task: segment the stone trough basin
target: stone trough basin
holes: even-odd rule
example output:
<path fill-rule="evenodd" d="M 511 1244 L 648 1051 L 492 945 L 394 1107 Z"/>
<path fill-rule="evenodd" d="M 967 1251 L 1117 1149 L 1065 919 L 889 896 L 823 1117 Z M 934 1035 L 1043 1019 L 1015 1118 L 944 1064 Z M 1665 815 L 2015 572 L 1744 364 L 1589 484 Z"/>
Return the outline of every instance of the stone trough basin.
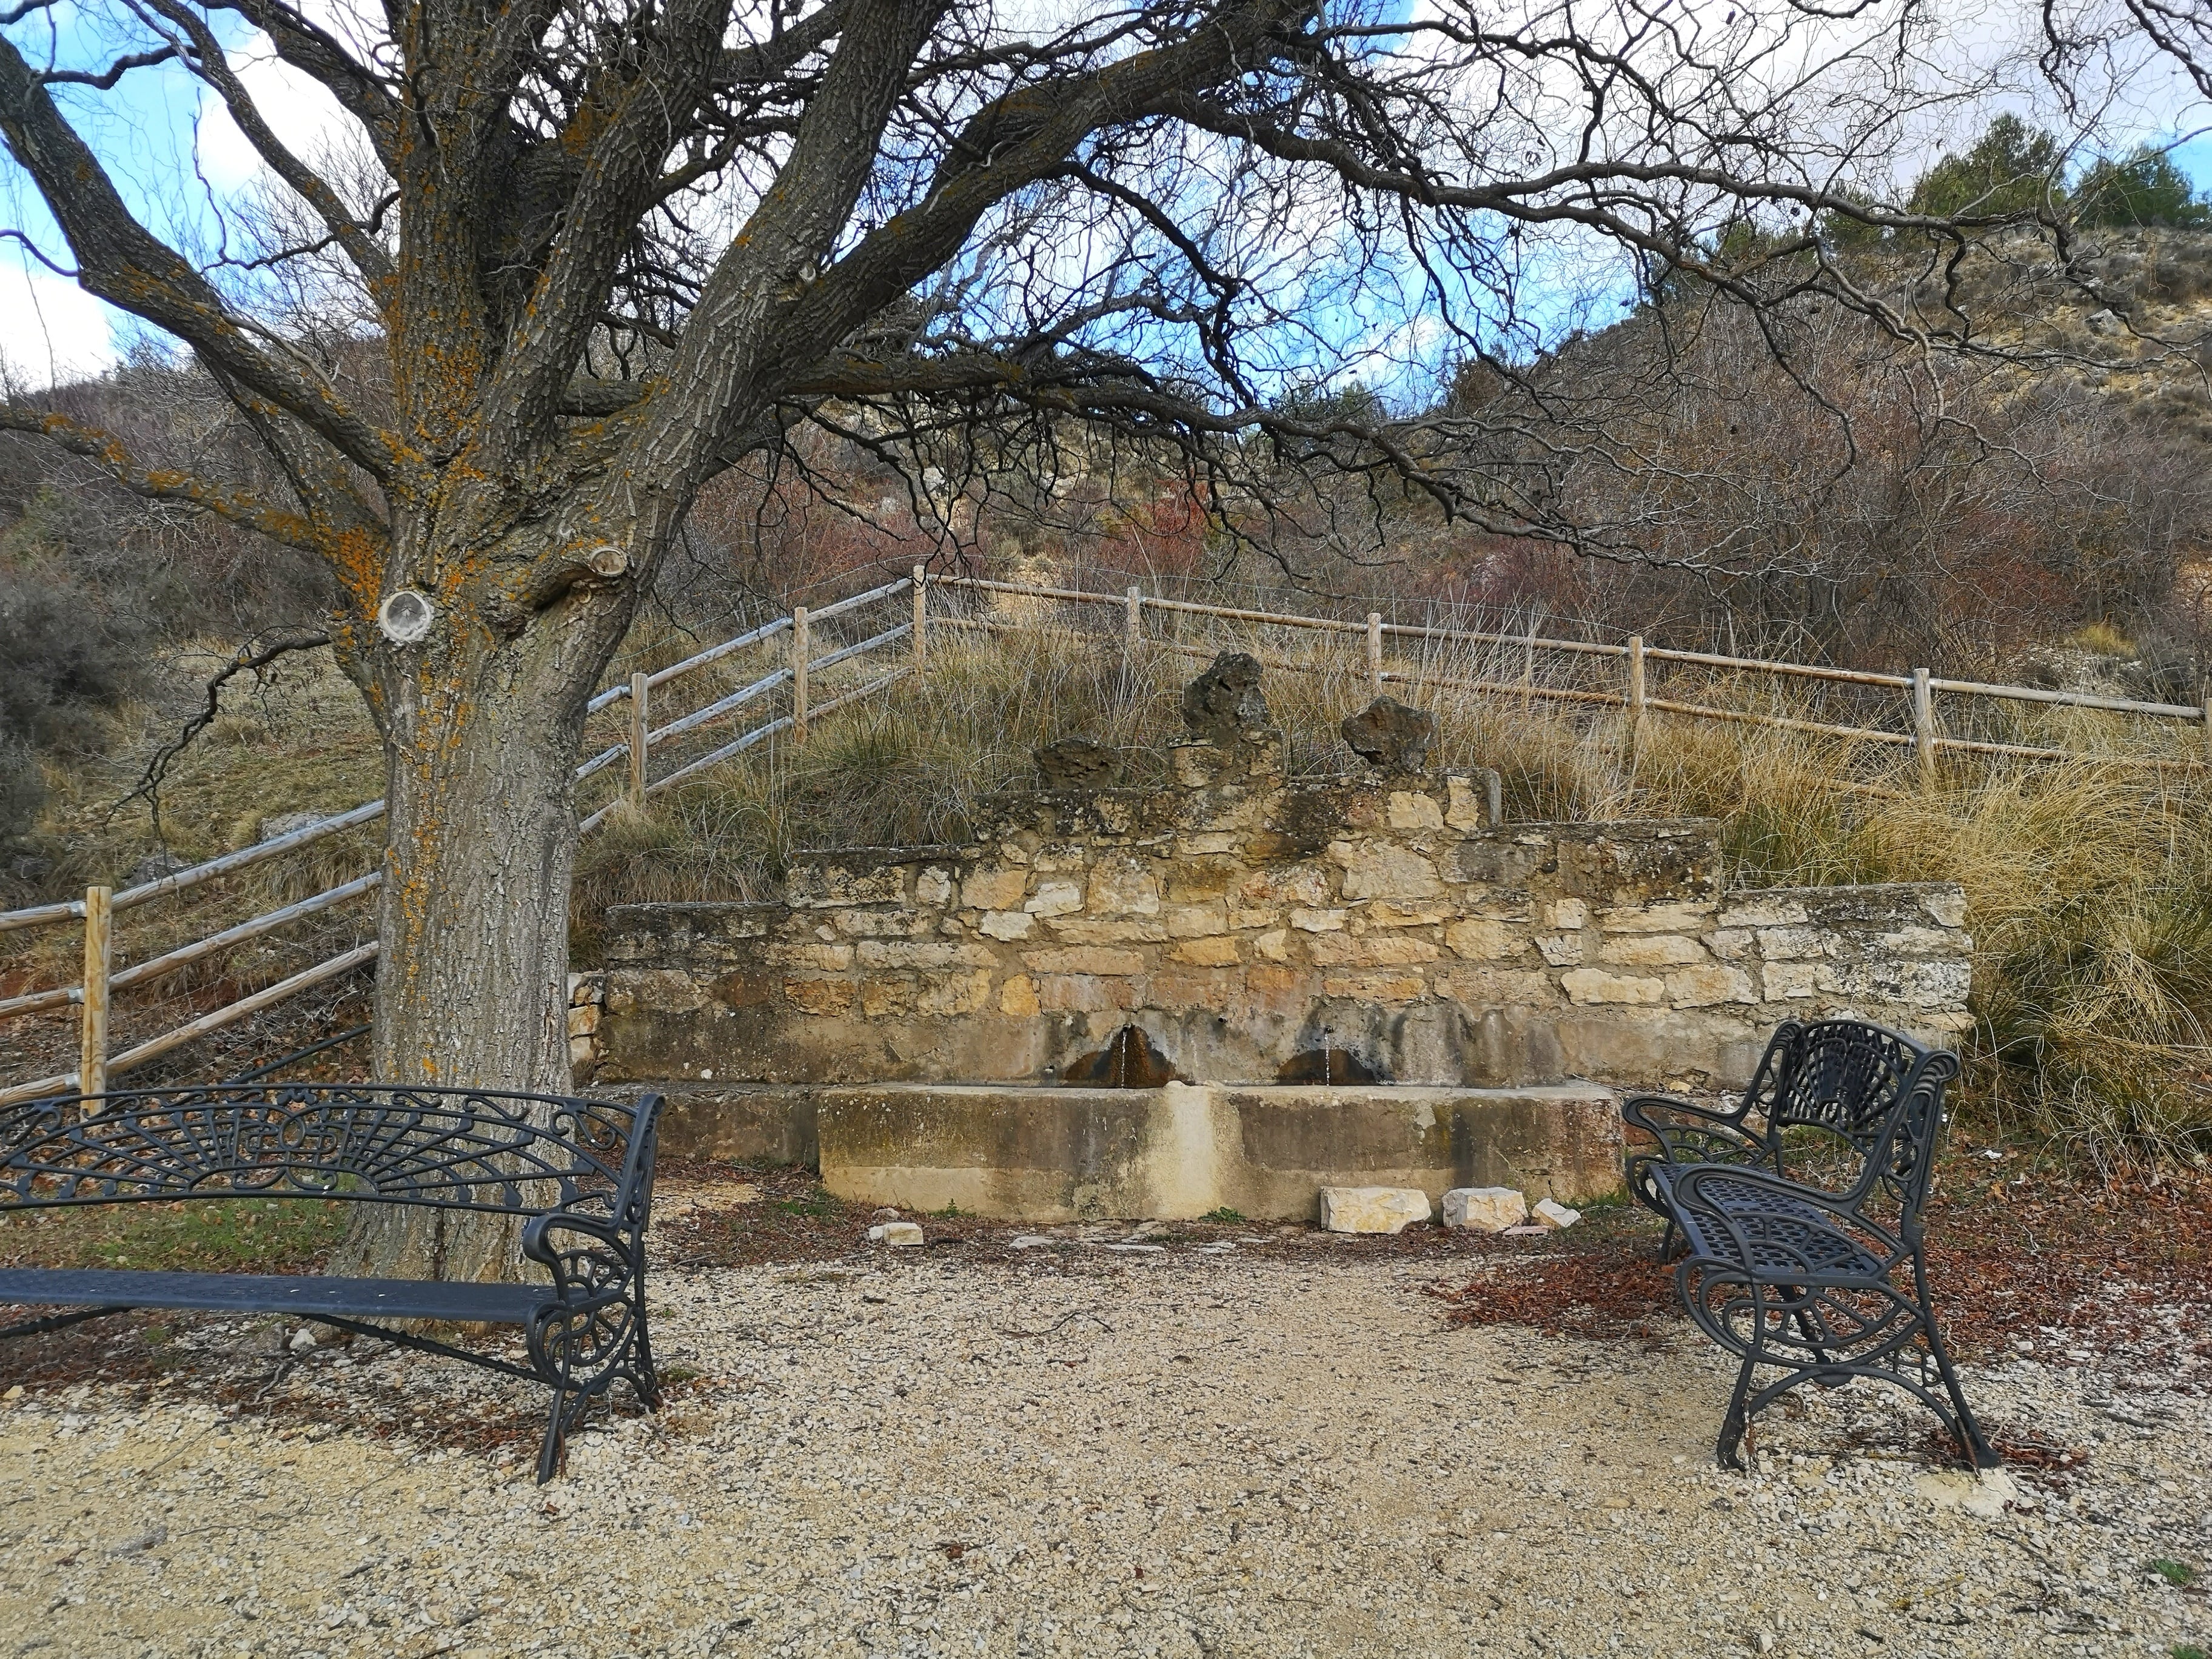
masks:
<path fill-rule="evenodd" d="M 1225 1208 L 1251 1218 L 1312 1220 L 1322 1187 L 1378 1185 L 1423 1188 L 1434 1202 L 1452 1187 L 1507 1186 L 1575 1206 L 1621 1191 L 1620 1124 L 1613 1093 L 1588 1082 L 1502 1089 L 1401 1085 L 1186 1085 L 1141 1088 L 923 1083 L 794 1085 L 673 1090 L 664 1129 L 672 1151 L 720 1157 L 773 1155 L 817 1164 L 828 1190 L 847 1201 L 931 1212 L 957 1205 L 963 1213 L 1046 1224 L 1092 1218 L 1192 1219 Z"/>

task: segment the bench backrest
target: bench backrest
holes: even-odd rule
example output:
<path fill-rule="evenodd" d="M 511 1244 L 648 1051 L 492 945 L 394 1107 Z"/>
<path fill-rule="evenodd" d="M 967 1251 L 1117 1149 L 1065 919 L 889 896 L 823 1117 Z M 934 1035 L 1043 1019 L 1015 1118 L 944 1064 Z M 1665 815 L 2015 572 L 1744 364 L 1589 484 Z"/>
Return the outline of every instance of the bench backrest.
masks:
<path fill-rule="evenodd" d="M 1837 1019 L 1811 1023 L 1785 1022 L 1776 1030 L 1747 1094 L 1747 1108 L 1762 1115 L 1778 1170 L 1781 1170 L 1790 1131 L 1814 1129 L 1847 1146 L 1856 1159 L 1849 1188 L 1863 1195 L 1878 1182 L 1905 1217 L 1916 1217 L 1931 1170 L 1945 1085 L 1960 1069 L 1956 1055 L 1931 1048 L 1905 1034 L 1860 1020 Z"/>
<path fill-rule="evenodd" d="M 340 1199 L 525 1214 L 558 1209 L 590 1214 L 626 1226 L 642 1225 L 649 1202 L 659 1096 L 646 1094 L 635 1107 L 606 1101 L 484 1091 L 368 1085 L 270 1085 L 179 1087 L 44 1098 L 0 1111 L 0 1209 L 134 1201 L 236 1197 Z"/>

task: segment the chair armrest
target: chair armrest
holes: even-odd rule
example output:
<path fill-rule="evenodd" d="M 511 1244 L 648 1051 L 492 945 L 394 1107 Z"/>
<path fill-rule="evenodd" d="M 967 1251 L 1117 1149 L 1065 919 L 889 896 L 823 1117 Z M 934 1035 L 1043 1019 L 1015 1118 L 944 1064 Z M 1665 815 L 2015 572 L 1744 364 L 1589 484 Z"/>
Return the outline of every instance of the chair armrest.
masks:
<path fill-rule="evenodd" d="M 1709 1163 L 1736 1166 L 1768 1162 L 1775 1156 L 1768 1143 L 1741 1127 L 1746 1107 L 1740 1104 L 1732 1113 L 1718 1113 L 1702 1109 L 1672 1096 L 1643 1095 L 1625 1099 L 1620 1109 L 1624 1122 L 1653 1138 L 1662 1149 L 1656 1153 L 1631 1153 L 1634 1161 L 1686 1164 Z"/>

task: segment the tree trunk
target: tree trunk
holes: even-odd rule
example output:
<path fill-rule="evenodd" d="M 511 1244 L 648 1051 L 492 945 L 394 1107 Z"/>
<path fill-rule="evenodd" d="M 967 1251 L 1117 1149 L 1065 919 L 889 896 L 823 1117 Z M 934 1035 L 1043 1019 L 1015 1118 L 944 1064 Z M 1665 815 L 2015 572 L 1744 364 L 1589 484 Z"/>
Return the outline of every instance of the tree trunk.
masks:
<path fill-rule="evenodd" d="M 366 689 L 385 732 L 387 835 L 378 911 L 380 940 L 373 1036 L 376 1076 L 383 1081 L 567 1094 L 572 1087 L 566 1028 L 568 911 L 576 841 L 574 774 L 589 692 L 628 620 L 629 603 L 605 593 L 569 596 L 502 641 L 471 617 L 454 616 L 419 646 L 376 647 Z M 485 1280 L 514 1278 L 520 1268 L 519 1223 L 465 1212 L 363 1205 L 339 1255 L 339 1271 L 383 1277 Z"/>

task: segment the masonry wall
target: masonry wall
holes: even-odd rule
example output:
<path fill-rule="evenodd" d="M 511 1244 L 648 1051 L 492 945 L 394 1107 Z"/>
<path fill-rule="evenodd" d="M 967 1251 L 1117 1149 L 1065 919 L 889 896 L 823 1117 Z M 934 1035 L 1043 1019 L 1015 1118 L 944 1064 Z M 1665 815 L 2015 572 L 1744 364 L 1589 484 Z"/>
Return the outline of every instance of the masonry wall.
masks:
<path fill-rule="evenodd" d="M 1166 789 L 1047 792 L 1010 798 L 972 845 L 840 851 L 800 858 L 781 903 L 628 906 L 611 913 L 597 1078 L 757 1083 L 1058 1081 L 1084 1073 L 1123 1027 L 1135 1025 L 1181 1079 L 1261 1084 L 1351 1062 L 1382 1081 L 1503 1087 L 1581 1077 L 1644 1085 L 1740 1083 L 1778 1021 L 1849 1011 L 1941 1040 L 1965 1027 L 1970 945 L 1960 890 L 1941 884 L 1723 892 L 1717 826 L 1706 821 L 1490 825 L 1480 779 L 1426 776 L 1284 781 L 1272 744 L 1176 747 Z"/>

